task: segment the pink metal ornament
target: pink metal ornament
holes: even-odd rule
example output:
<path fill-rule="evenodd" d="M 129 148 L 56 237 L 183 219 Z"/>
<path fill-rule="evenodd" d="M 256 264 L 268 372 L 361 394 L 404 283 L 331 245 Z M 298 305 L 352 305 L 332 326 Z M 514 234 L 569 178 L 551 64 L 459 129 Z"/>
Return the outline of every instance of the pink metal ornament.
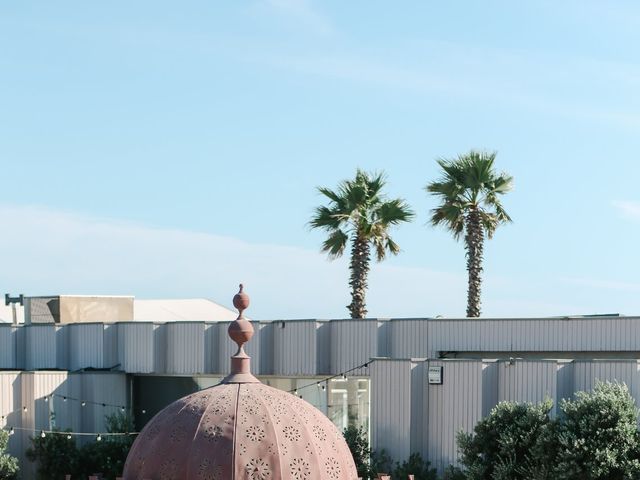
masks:
<path fill-rule="evenodd" d="M 244 345 L 253 335 L 253 326 L 242 314 L 249 305 L 249 298 L 244 292 L 241 284 L 240 291 L 234 298 L 234 305 L 239 311 L 238 319 L 229 325 L 229 335 L 239 347 L 231 359 L 231 373 L 220 384 L 185 397 L 171 404 L 155 416 L 145 427 L 134 443 L 127 458 L 123 475 L 125 480 L 159 479 L 168 480 L 354 480 L 358 478 L 353 459 L 341 433 L 325 415 L 302 399 L 283 391 L 262 384 L 250 373 L 250 358 L 244 350 Z"/>

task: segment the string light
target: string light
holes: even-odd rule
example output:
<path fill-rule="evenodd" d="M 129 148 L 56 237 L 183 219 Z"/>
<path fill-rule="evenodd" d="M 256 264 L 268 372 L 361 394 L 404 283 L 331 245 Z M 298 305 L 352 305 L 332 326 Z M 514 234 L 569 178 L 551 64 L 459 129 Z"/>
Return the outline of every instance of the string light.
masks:
<path fill-rule="evenodd" d="M 44 400 L 45 403 L 49 401 L 49 397 L 47 395 L 46 397 L 45 395 Z"/>
<path fill-rule="evenodd" d="M 86 401 L 82 401 L 81 404 L 82 407 L 85 407 L 86 405 Z"/>
<path fill-rule="evenodd" d="M 14 435 L 15 432 L 13 427 L 11 427 L 9 431 L 9 435 Z"/>
<path fill-rule="evenodd" d="M 294 395 L 298 395 L 298 391 L 315 385 L 316 387 L 325 391 L 326 389 L 325 383 L 326 385 L 330 380 L 338 378 L 347 379 L 347 374 L 359 369 L 363 368 L 367 368 L 374 360 L 370 360 L 362 364 L 354 367 L 353 367 L 338 374 L 333 375 L 306 385 L 300 386 L 288 391 L 288 393 L 293 393 Z M 299 397 L 302 398 L 302 396 Z"/>
<path fill-rule="evenodd" d="M 100 442 L 102 439 L 102 437 L 100 433 L 99 433 L 96 438 L 96 441 Z"/>
<path fill-rule="evenodd" d="M 69 440 L 73 439 L 72 438 L 72 435 L 71 434 L 67 434 L 67 437 L 65 437 Z"/>
<path fill-rule="evenodd" d="M 63 396 L 63 401 L 66 402 L 67 401 L 67 397 L 65 396 Z"/>
<path fill-rule="evenodd" d="M 26 406 L 23 406 L 23 412 L 27 412 L 28 410 Z"/>
<path fill-rule="evenodd" d="M 44 430 L 42 430 L 40 436 L 42 437 L 40 438 L 45 438 L 46 436 L 46 434 Z"/>

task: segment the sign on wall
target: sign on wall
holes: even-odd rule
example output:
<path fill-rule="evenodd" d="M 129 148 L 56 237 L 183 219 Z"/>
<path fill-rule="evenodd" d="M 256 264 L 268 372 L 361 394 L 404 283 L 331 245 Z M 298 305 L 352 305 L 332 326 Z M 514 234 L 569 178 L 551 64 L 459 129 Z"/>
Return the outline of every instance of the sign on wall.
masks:
<path fill-rule="evenodd" d="M 430 366 L 428 369 L 428 384 L 433 385 L 431 384 L 440 385 L 443 383 L 443 366 Z"/>

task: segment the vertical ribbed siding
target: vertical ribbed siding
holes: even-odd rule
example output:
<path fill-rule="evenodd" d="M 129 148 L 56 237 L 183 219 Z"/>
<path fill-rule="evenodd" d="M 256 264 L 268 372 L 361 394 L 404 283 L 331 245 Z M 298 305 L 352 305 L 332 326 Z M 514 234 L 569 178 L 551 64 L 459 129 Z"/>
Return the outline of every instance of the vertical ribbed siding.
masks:
<path fill-rule="evenodd" d="M 8 324 L 0 324 L 0 369 L 12 369 L 17 368 L 16 361 L 16 336 L 15 327 Z"/>
<path fill-rule="evenodd" d="M 21 374 L 18 372 L 0 372 L 0 430 L 6 426 L 21 427 L 21 400 L 22 396 L 21 387 Z M 9 437 L 8 449 L 8 453 L 15 456 L 22 456 L 22 435 L 16 434 Z"/>
<path fill-rule="evenodd" d="M 231 340 L 228 334 L 228 330 L 230 322 L 217 322 L 217 337 L 218 341 L 217 356 L 217 369 L 216 373 L 227 376 L 230 372 L 230 357 L 235 354 L 238 348 L 236 343 Z M 260 338 L 263 325 L 259 322 L 251 322 L 254 329 L 254 335 L 251 340 L 245 346 L 245 351 L 251 358 L 251 369 L 254 374 L 260 372 L 260 351 L 261 343 Z"/>
<path fill-rule="evenodd" d="M 456 434 L 460 431 L 470 432 L 481 417 L 483 396 L 482 387 L 482 361 L 437 361 L 428 361 L 428 366 L 443 366 L 443 385 L 427 385 L 428 416 L 429 420 L 427 452 L 434 466 L 440 472 L 450 464 L 457 464 L 457 455 Z"/>
<path fill-rule="evenodd" d="M 318 352 L 321 357 L 330 353 L 331 363 L 331 374 L 339 374 L 367 362 L 370 358 L 378 356 L 377 350 L 378 336 L 378 319 L 350 319 L 350 320 L 331 321 L 331 336 L 330 349 Z M 352 375 L 366 375 L 366 369 L 353 370 Z"/>
<path fill-rule="evenodd" d="M 120 413 L 118 405 L 128 407 L 126 375 L 119 373 L 110 373 L 106 372 L 86 373 L 71 375 L 70 378 L 79 392 L 79 397 L 91 402 L 104 402 L 107 406 L 88 404 L 84 407 L 73 405 L 76 415 L 80 412 L 83 431 L 94 432 L 102 432 L 106 431 L 105 416 Z"/>
<path fill-rule="evenodd" d="M 152 323 L 130 322 L 117 323 L 118 331 L 118 361 L 121 370 L 130 373 L 150 373 L 154 372 L 154 326 Z"/>
<path fill-rule="evenodd" d="M 331 340 L 332 338 L 331 333 L 332 323 L 328 321 L 319 321 L 316 336 L 316 351 L 320 353 L 317 355 L 316 374 L 321 375 L 326 375 L 332 372 L 331 366 L 332 358 L 331 354 L 326 352 L 331 352 L 332 346 Z"/>
<path fill-rule="evenodd" d="M 556 398 L 557 376 L 557 362 L 553 360 L 548 361 L 542 360 L 537 361 L 517 360 L 512 364 L 508 361 L 499 361 L 498 401 L 526 402 L 539 403 L 548 398 Z"/>
<path fill-rule="evenodd" d="M 263 375 L 272 375 L 274 371 L 274 334 L 273 336 L 275 322 L 260 322 L 261 326 L 261 330 L 259 339 L 260 345 L 260 366 L 259 373 Z"/>
<path fill-rule="evenodd" d="M 378 451 L 385 449 L 392 458 L 399 460 L 405 460 L 411 452 L 410 440 L 411 420 L 411 397 L 410 393 L 413 363 L 408 360 L 377 360 L 369 367 L 371 378 L 371 410 L 372 448 Z"/>
<path fill-rule="evenodd" d="M 154 359 L 153 372 L 157 374 L 162 374 L 167 372 L 167 324 L 157 324 L 153 323 L 153 343 Z"/>
<path fill-rule="evenodd" d="M 428 337 L 428 330 L 429 322 L 418 319 L 394 319 L 389 321 L 390 351 L 391 358 L 426 358 L 429 352 Z"/>
<path fill-rule="evenodd" d="M 112 369 L 117 367 L 119 363 L 118 342 L 118 324 L 114 323 L 104 324 L 103 335 L 103 362 L 104 368 L 110 368 Z"/>
<path fill-rule="evenodd" d="M 562 399 L 570 399 L 575 391 L 574 382 L 574 362 L 569 360 L 558 361 L 557 368 L 557 383 L 556 400 L 554 403 L 554 409 L 556 413 L 559 412 L 559 405 Z"/>
<path fill-rule="evenodd" d="M 166 373 L 183 374 L 195 374 L 204 372 L 204 322 L 177 322 L 166 324 L 167 330 L 167 348 L 166 352 L 167 360 Z"/>
<path fill-rule="evenodd" d="M 219 327 L 217 323 L 205 323 L 204 353 L 205 357 L 204 362 L 204 373 L 218 373 L 219 369 L 218 354 L 219 356 Z"/>
<path fill-rule="evenodd" d="M 575 391 L 588 391 L 592 390 L 597 381 L 623 382 L 628 386 L 631 393 L 637 401 L 640 400 L 639 384 L 638 379 L 638 364 L 637 360 L 602 360 L 598 361 L 574 361 L 574 387 Z"/>
<path fill-rule="evenodd" d="M 56 326 L 56 364 L 58 369 L 68 370 L 70 367 L 70 339 L 69 341 L 70 336 L 69 329 L 63 326 Z"/>
<path fill-rule="evenodd" d="M 77 370 L 85 368 L 104 368 L 104 324 L 98 323 L 78 323 L 65 326 L 69 328 L 70 370 Z"/>
<path fill-rule="evenodd" d="M 482 416 L 487 416 L 498 403 L 499 365 L 498 361 L 489 361 L 487 362 L 483 362 L 482 369 Z"/>
<path fill-rule="evenodd" d="M 294 321 L 276 321 L 273 326 L 274 346 L 274 375 L 292 376 L 297 375 L 315 375 L 317 362 L 317 332 L 318 324 L 316 320 L 298 320 Z M 321 354 L 329 354 L 328 351 Z"/>
<path fill-rule="evenodd" d="M 56 326 L 53 324 L 33 324 L 35 325 L 25 326 L 25 367 L 27 370 L 50 369 L 57 369 L 56 338 Z"/>

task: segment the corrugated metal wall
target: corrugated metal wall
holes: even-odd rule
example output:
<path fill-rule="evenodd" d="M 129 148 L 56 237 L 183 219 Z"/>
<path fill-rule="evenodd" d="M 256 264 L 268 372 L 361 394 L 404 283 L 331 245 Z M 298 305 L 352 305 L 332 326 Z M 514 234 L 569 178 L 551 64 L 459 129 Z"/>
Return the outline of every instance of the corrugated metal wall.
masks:
<path fill-rule="evenodd" d="M 365 319 L 363 320 L 345 320 L 330 323 L 330 342 L 317 353 L 321 356 L 325 356 L 330 352 L 331 366 L 330 374 L 338 374 L 362 364 L 372 357 L 378 356 L 378 319 Z M 366 369 L 353 370 L 353 375 L 366 375 Z"/>
<path fill-rule="evenodd" d="M 499 401 L 539 402 L 548 397 L 557 405 L 562 398 L 569 398 L 578 390 L 591 390 L 597 380 L 625 382 L 640 406 L 640 364 L 637 360 L 621 361 L 593 361 L 539 360 L 523 361 L 439 360 L 416 361 L 385 359 L 378 359 L 370 366 L 371 382 L 371 410 L 372 444 L 374 449 L 384 449 L 392 453 L 395 459 L 401 461 L 407 458 L 410 452 L 419 452 L 441 471 L 449 465 L 457 462 L 456 432 L 471 431 L 479 419 L 488 414 Z M 443 385 L 429 385 L 427 379 L 428 366 L 441 366 L 443 370 Z"/>
<path fill-rule="evenodd" d="M 166 372 L 174 374 L 195 374 L 204 372 L 204 336 L 205 326 L 204 322 L 177 322 L 166 324 L 166 340 L 167 344 L 166 355 L 167 361 Z"/>
<path fill-rule="evenodd" d="M 0 369 L 10 369 L 17 368 L 16 361 L 16 328 L 9 324 L 0 324 Z"/>
<path fill-rule="evenodd" d="M 371 373 L 371 425 L 372 445 L 377 449 L 384 449 L 395 459 L 406 459 L 411 452 L 410 434 L 411 428 L 411 404 L 412 370 L 416 364 L 408 360 L 386 360 L 373 362 L 369 369 Z"/>
<path fill-rule="evenodd" d="M 130 322 L 117 323 L 118 331 L 118 362 L 122 370 L 131 373 L 150 373 L 154 371 L 154 325 L 150 323 Z"/>
<path fill-rule="evenodd" d="M 299 320 L 264 322 L 254 322 L 255 338 L 245 347 L 252 358 L 254 372 L 265 375 L 315 375 L 336 374 L 365 362 L 372 356 L 389 356 L 393 358 L 438 358 L 440 352 L 455 352 L 464 358 L 464 352 L 480 353 L 485 352 L 548 352 L 553 359 L 553 352 L 561 352 L 566 356 L 573 352 L 606 352 L 633 355 L 640 350 L 640 317 L 605 318 L 506 319 L 469 319 L 315 320 Z M 75 370 L 88 367 L 109 368 L 119 364 L 122 370 L 133 373 L 228 374 L 229 357 L 236 349 L 225 333 L 229 323 L 181 322 L 159 324 L 140 322 L 124 322 L 117 324 L 89 323 L 85 324 L 20 326 L 0 325 L 0 368 L 36 369 L 55 368 Z"/>
<path fill-rule="evenodd" d="M 278 321 L 273 324 L 273 335 L 274 375 L 290 376 L 299 375 L 304 376 L 315 375 L 317 363 L 317 336 L 318 322 L 314 320 L 300 320 L 296 321 Z"/>

